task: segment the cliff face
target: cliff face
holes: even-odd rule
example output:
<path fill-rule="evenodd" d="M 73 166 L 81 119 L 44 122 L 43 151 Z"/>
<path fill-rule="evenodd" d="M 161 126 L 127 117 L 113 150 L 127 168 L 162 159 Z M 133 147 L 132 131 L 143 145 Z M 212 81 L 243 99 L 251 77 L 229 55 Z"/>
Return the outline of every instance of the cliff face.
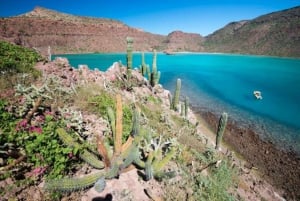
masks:
<path fill-rule="evenodd" d="M 150 51 L 154 48 L 160 51 L 194 51 L 234 53 L 266 55 L 287 56 L 300 57 L 300 6 L 290 9 L 265 15 L 252 20 L 228 23 L 228 25 L 221 29 L 206 37 L 202 37 L 200 34 L 186 33 L 179 31 L 175 31 L 166 36 L 162 35 L 154 34 L 138 29 L 130 27 L 119 21 L 110 19 L 81 17 L 62 13 L 38 7 L 32 11 L 19 16 L 0 19 L 0 40 L 6 40 L 29 47 L 34 47 L 43 53 L 47 52 L 48 46 L 52 47 L 52 53 L 101 52 L 122 52 L 126 51 L 126 37 L 130 36 L 134 38 L 134 49 L 137 51 Z"/>
<path fill-rule="evenodd" d="M 126 50 L 126 37 L 131 35 L 135 40 L 134 49 L 148 51 L 153 49 L 151 48 L 161 48 L 162 41 L 165 39 L 165 36 L 145 32 L 128 26 L 118 21 L 107 19 L 81 17 L 60 13 L 42 8 L 38 7 L 32 11 L 20 16 L 0 19 L 0 39 L 11 41 L 29 47 L 34 47 L 44 52 L 50 45 L 53 53 L 80 52 L 117 52 Z"/>
<path fill-rule="evenodd" d="M 238 53 L 271 55 L 282 56 L 291 56 L 300 57 L 300 7 L 296 7 L 294 8 L 261 16 L 249 21 L 243 21 L 231 23 L 221 29 L 206 37 L 205 43 L 203 44 L 206 51 L 215 52 L 223 52 Z"/>

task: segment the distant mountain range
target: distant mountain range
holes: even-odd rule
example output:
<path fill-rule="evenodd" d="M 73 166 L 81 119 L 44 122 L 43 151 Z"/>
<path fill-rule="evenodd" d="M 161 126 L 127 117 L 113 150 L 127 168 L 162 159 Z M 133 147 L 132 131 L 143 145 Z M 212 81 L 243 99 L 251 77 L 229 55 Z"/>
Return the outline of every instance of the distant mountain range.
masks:
<path fill-rule="evenodd" d="M 202 37 L 200 34 L 192 33 L 185 33 L 181 31 L 174 31 L 166 36 L 147 32 L 136 28 L 130 27 L 119 21 L 111 19 L 83 17 L 62 13 L 40 7 L 36 7 L 33 11 L 18 16 L 6 18 L 0 18 L 0 40 L 10 41 L 24 46 L 33 47 L 45 54 L 50 45 L 53 53 L 71 53 L 94 52 L 122 52 L 126 51 L 126 36 L 134 37 L 134 50 L 139 51 L 150 51 L 154 48 L 159 51 L 178 52 L 176 51 L 210 52 L 237 53 L 248 54 L 300 57 L 300 7 L 297 7 L 261 16 L 254 19 L 230 23 L 223 28 L 206 37 Z"/>

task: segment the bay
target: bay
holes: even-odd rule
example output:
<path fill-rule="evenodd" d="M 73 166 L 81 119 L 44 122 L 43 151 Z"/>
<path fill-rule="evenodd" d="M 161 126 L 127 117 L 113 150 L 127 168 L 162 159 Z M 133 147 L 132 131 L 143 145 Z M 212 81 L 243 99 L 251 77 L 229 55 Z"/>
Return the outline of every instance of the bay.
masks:
<path fill-rule="evenodd" d="M 272 141 L 282 148 L 287 148 L 300 153 L 300 59 L 292 58 L 285 58 L 261 56 L 222 54 L 190 53 L 183 53 L 172 55 L 166 55 L 162 53 L 157 53 L 157 66 L 159 71 L 161 71 L 161 78 L 160 82 L 164 87 L 173 93 L 177 78 L 182 79 L 182 87 L 181 96 L 188 96 L 192 105 L 200 110 L 205 110 L 210 111 L 217 115 L 221 115 L 222 112 L 227 112 L 231 120 L 235 121 L 239 124 L 257 131 L 261 137 Z M 86 64 L 91 69 L 97 69 L 104 71 L 114 63 L 120 61 L 126 65 L 126 53 L 116 53 L 114 54 L 76 54 L 54 55 L 54 57 L 59 56 L 66 57 L 74 68 L 81 64 Z M 141 63 L 141 53 L 134 53 L 133 60 L 133 66 L 138 67 Z M 256 100 L 253 94 L 254 89 L 262 92 L 263 100 Z M 145 57 L 146 63 L 152 66 L 152 53 L 145 53 Z"/>

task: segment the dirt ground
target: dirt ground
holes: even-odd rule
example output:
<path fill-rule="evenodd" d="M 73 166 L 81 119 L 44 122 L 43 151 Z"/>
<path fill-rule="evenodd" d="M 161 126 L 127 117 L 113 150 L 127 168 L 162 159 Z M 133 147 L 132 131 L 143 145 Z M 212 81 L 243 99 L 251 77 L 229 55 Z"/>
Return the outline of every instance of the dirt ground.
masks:
<path fill-rule="evenodd" d="M 300 156 L 295 153 L 283 151 L 270 142 L 261 140 L 258 134 L 250 128 L 242 128 L 229 121 L 224 136 L 225 143 L 235 151 L 240 154 L 241 157 L 246 160 L 248 168 L 256 171 L 262 179 L 266 181 L 276 188 L 283 198 L 287 200 L 300 200 Z M 210 112 L 200 112 L 200 114 L 211 127 L 215 131 L 219 118 Z M 257 186 L 258 184 L 253 185 Z"/>

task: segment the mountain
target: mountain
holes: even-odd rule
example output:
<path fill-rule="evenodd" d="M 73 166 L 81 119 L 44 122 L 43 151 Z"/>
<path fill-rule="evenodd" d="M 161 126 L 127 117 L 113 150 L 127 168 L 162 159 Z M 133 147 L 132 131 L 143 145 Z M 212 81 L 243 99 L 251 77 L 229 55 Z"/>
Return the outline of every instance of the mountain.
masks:
<path fill-rule="evenodd" d="M 25 46 L 34 47 L 43 52 L 45 52 L 50 45 L 53 53 L 80 52 L 113 52 L 126 51 L 126 37 L 129 36 L 133 37 L 135 41 L 134 48 L 136 50 L 152 50 L 152 48 L 159 48 L 165 38 L 165 36 L 150 33 L 134 28 L 128 26 L 119 21 L 109 19 L 82 17 L 61 13 L 43 8 L 37 6 L 33 11 L 14 17 L 0 19 L 0 39 L 11 41 Z"/>
<path fill-rule="evenodd" d="M 203 37 L 199 34 L 193 33 L 185 33 L 181 31 L 174 31 L 166 36 L 143 31 L 143 30 L 131 27 L 119 21 L 111 19 L 84 17 L 67 14 L 62 13 L 40 7 L 36 7 L 33 11 L 18 16 L 6 18 L 0 18 L 0 40 L 10 41 L 28 47 L 34 47 L 44 54 L 47 53 L 48 46 L 51 46 L 52 53 L 56 54 L 60 53 L 103 52 L 122 52 L 126 51 L 126 37 L 130 36 L 134 38 L 134 50 L 139 51 L 150 51 L 154 48 L 161 52 L 165 50 L 170 52 L 183 51 L 210 52 L 238 53 L 247 54 L 268 55 L 281 56 L 300 57 L 300 7 L 293 8 L 264 15 L 251 20 L 245 20 L 237 22 L 232 22 L 207 37 Z"/>
<path fill-rule="evenodd" d="M 222 52 L 235 53 L 250 54 L 265 55 L 288 56 L 300 57 L 300 7 L 297 7 L 272 13 L 258 17 L 252 20 L 235 22 L 230 23 L 223 28 L 206 37 L 203 44 L 205 51 L 212 52 Z"/>

